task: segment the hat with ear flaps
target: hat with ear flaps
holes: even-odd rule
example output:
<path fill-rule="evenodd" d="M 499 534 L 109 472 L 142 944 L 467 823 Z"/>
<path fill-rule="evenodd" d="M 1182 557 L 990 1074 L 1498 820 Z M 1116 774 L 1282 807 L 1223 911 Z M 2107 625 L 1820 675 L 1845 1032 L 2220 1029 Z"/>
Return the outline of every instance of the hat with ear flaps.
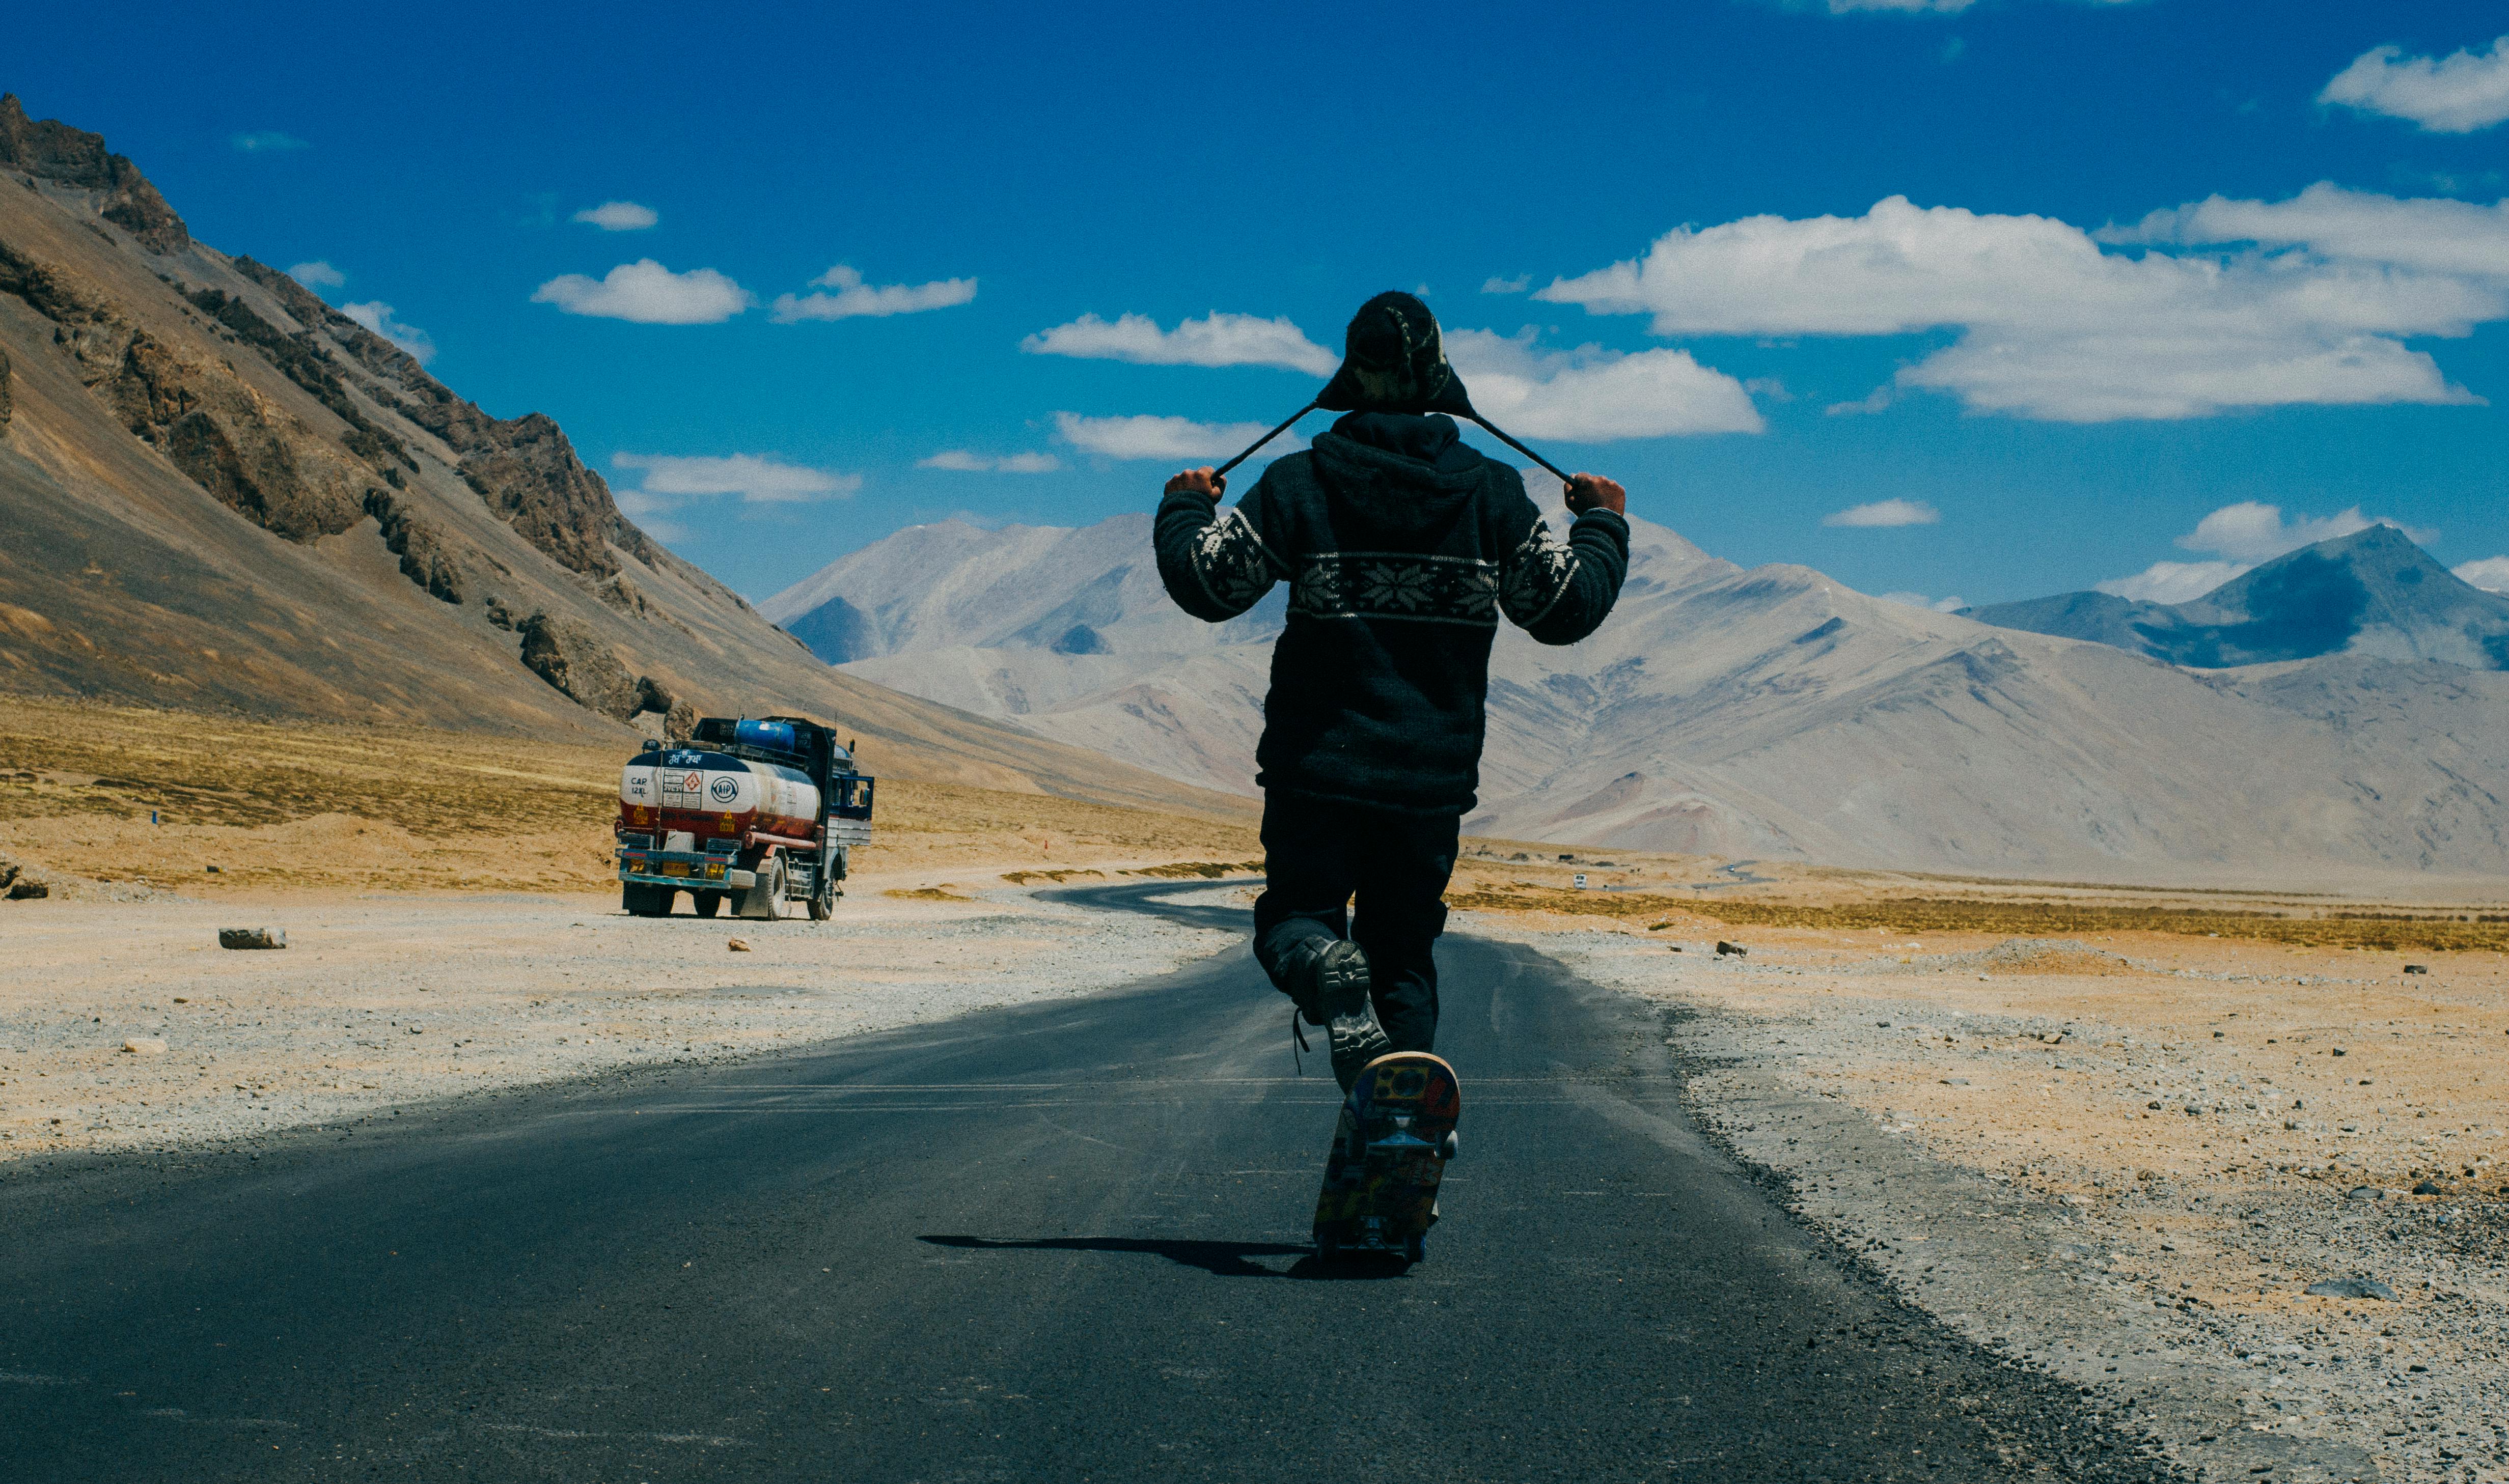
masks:
<path fill-rule="evenodd" d="M 1214 472 L 1223 475 L 1308 413 L 1320 409 L 1338 412 L 1367 411 L 1414 414 L 1442 413 L 1470 420 L 1568 484 L 1570 477 L 1475 411 L 1465 387 L 1444 356 L 1439 324 L 1426 304 L 1414 294 L 1391 290 L 1377 295 L 1363 305 L 1346 329 L 1345 359 L 1322 391 L 1309 403 Z"/>

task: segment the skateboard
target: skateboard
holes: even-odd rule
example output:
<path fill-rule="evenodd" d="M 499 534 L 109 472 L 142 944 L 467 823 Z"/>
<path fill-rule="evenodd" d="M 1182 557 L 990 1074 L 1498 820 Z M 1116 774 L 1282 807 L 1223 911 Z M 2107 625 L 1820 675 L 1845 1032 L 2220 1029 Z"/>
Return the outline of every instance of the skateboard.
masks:
<path fill-rule="evenodd" d="M 1374 1058 L 1361 1071 L 1341 1109 L 1317 1206 L 1313 1231 L 1318 1255 L 1326 1257 L 1364 1252 L 1393 1254 L 1412 1263 L 1424 1259 L 1427 1229 L 1437 1220 L 1436 1199 L 1445 1166 L 1457 1153 L 1455 1127 L 1460 1109 L 1460 1088 L 1452 1066 L 1428 1053 L 1399 1052 Z"/>

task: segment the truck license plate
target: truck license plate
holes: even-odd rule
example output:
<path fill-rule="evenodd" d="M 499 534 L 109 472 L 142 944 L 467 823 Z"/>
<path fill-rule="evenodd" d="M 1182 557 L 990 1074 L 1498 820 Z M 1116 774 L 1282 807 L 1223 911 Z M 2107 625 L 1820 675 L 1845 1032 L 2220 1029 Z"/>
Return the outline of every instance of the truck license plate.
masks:
<path fill-rule="evenodd" d="M 674 861 L 662 863 L 662 874 L 669 876 L 687 876 L 690 869 L 687 863 Z"/>

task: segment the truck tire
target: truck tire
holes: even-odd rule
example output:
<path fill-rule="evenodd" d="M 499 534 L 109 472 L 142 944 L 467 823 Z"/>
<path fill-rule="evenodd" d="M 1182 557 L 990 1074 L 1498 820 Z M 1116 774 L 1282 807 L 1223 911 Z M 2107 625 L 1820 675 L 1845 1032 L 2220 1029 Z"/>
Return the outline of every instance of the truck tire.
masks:
<path fill-rule="evenodd" d="M 807 909 L 809 919 L 814 922 L 825 922 L 833 916 L 834 883 L 824 883 L 808 898 Z"/>
<path fill-rule="evenodd" d="M 621 903 L 622 909 L 630 914 L 642 917 L 653 917 L 668 915 L 671 909 L 675 893 L 667 888 L 636 883 L 622 884 Z"/>
<path fill-rule="evenodd" d="M 781 917 L 781 903 L 784 891 L 784 866 L 779 855 L 762 864 L 757 872 L 756 884 L 742 896 L 738 909 L 740 918 L 755 920 L 775 920 Z"/>

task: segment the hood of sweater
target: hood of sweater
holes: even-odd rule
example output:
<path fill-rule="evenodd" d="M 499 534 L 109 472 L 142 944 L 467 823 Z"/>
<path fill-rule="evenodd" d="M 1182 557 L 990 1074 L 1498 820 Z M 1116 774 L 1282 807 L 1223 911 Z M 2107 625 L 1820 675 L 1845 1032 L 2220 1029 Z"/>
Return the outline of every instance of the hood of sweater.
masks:
<path fill-rule="evenodd" d="M 1454 420 L 1442 416 L 1360 411 L 1344 417 L 1314 440 L 1312 469 L 1343 519 L 1352 518 L 1390 537 L 1448 525 L 1481 486 L 1489 461 L 1461 440 Z"/>

